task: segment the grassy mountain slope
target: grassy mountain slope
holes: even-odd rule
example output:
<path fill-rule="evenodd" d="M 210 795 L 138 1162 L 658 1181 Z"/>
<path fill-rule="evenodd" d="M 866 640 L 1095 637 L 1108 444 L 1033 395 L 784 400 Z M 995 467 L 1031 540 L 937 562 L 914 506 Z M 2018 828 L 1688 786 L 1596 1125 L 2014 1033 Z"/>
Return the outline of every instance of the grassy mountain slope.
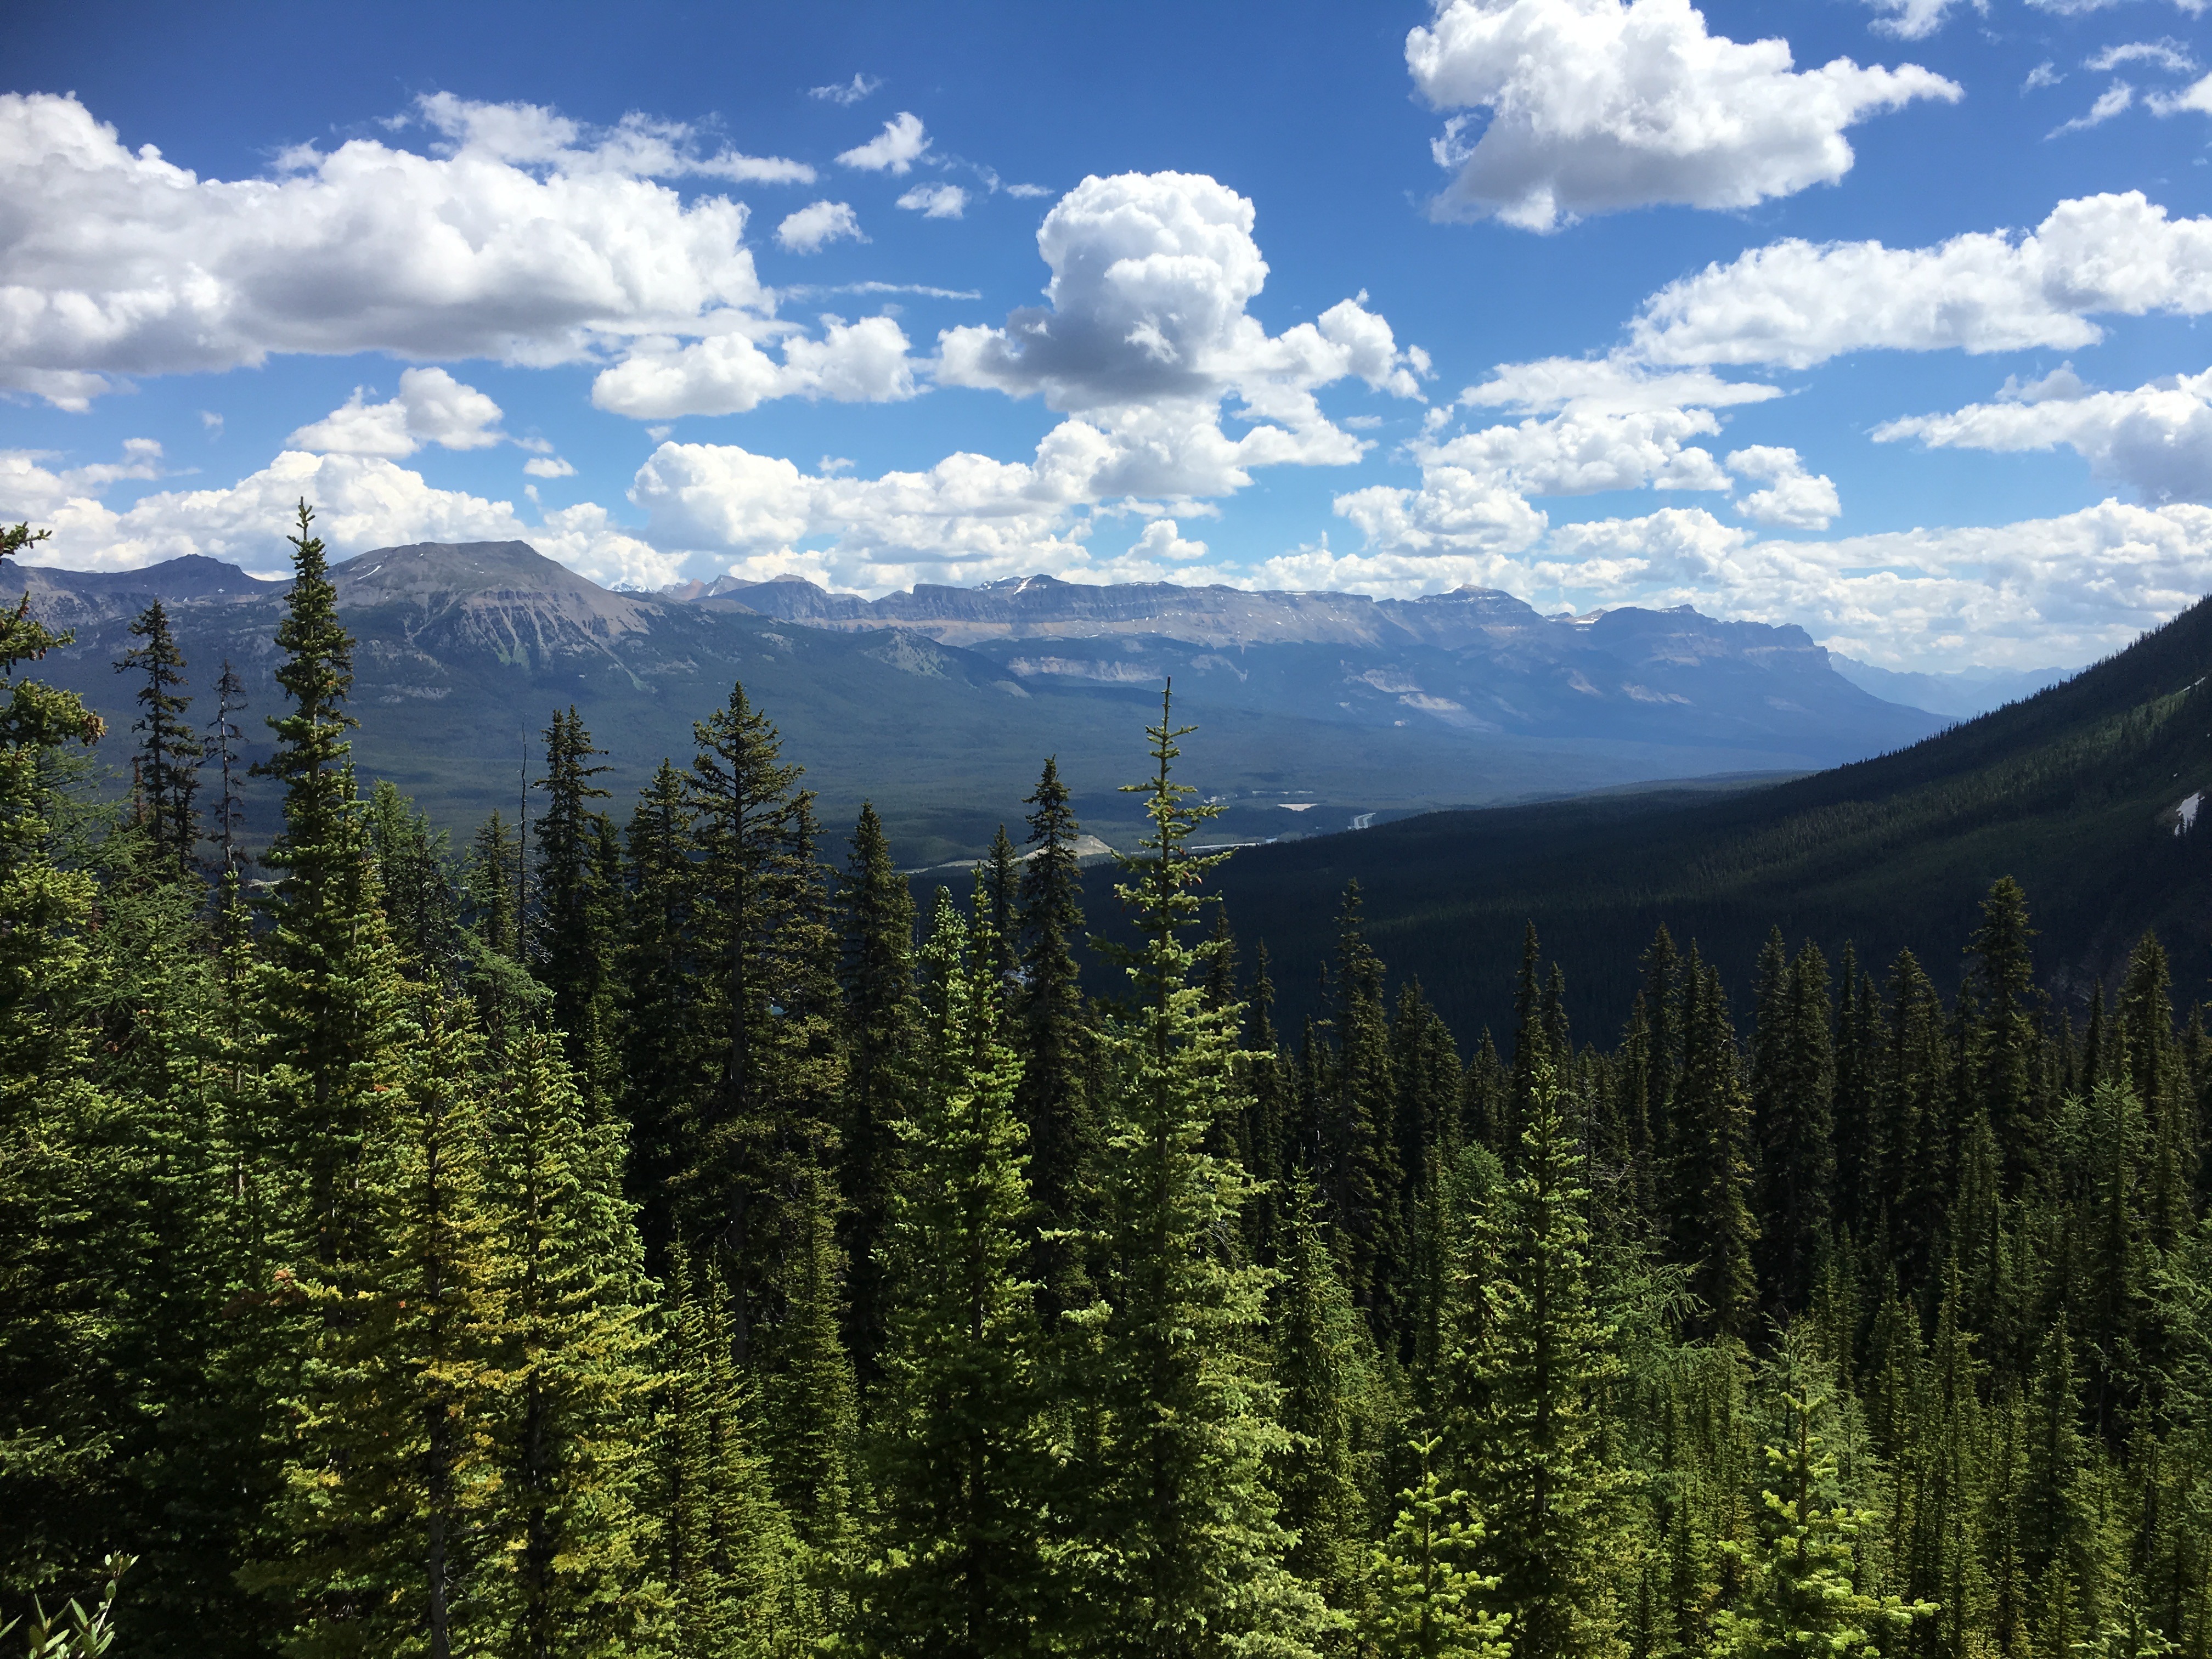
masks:
<path fill-rule="evenodd" d="M 2212 988 L 2212 814 L 2179 834 L 2179 805 L 2212 782 L 2212 600 L 2075 678 L 1893 754 L 1727 797 L 1696 787 L 1499 810 L 1425 815 L 1353 834 L 1239 852 L 1218 882 L 1242 937 L 1267 940 L 1290 1010 L 1303 1013 L 1334 936 L 1335 905 L 1347 880 L 1363 886 L 1371 939 L 1397 971 L 1416 975 L 1461 1033 L 1507 1025 L 1523 921 L 1531 920 L 1568 972 L 1577 1020 L 1609 1038 L 1625 1017 L 1638 980 L 1637 959 L 1662 921 L 1682 945 L 1694 939 L 1743 996 L 1758 948 L 1772 924 L 1835 953 L 1854 939 L 1863 962 L 1882 965 L 1909 946 L 1942 983 L 1957 979 L 1957 951 L 1989 883 L 2008 872 L 2026 884 L 2039 930 L 2038 964 L 2053 994 L 2079 1004 L 2100 978 L 2109 979 L 2142 928 L 2156 927 L 2173 956 L 2177 999 L 2187 1003 Z M 1204 733 L 1186 744 L 1202 767 Z"/>

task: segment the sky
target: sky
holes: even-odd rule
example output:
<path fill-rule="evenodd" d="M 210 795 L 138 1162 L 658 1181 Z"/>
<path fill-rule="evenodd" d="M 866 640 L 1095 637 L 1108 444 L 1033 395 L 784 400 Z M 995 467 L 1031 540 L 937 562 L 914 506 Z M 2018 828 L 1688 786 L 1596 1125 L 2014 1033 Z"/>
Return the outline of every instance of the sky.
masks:
<path fill-rule="evenodd" d="M 609 586 L 793 574 L 862 593 L 1031 575 L 1423 595 L 1475 584 L 1558 613 L 1638 604 L 1801 626 L 1830 647 L 1893 668 L 2075 666 L 2120 647 L 2212 589 L 2212 127 L 2210 0 L 1470 0 L 1250 4 L 430 5 L 161 7 L 84 0 L 15 12 L 0 74 L 0 517 L 52 528 L 40 562 L 115 570 L 196 552 L 277 573 L 291 503 L 308 499 L 335 556 L 402 543 L 517 538 Z"/>

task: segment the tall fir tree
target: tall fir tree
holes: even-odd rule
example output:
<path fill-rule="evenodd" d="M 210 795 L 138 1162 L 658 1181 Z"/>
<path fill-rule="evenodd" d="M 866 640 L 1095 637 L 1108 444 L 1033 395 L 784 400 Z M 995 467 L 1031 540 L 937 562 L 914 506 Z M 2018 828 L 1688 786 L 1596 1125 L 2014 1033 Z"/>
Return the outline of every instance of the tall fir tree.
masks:
<path fill-rule="evenodd" d="M 592 781 L 609 769 L 590 763 L 599 755 L 574 704 L 564 714 L 556 711 L 544 734 L 546 769 L 532 787 L 546 793 L 537 822 L 537 917 L 526 955 L 535 975 L 551 993 L 551 1014 L 571 1070 L 603 1109 L 617 1093 L 617 984 L 619 975 L 618 896 L 606 891 L 599 864 L 599 815 L 590 804 L 609 794 Z"/>
<path fill-rule="evenodd" d="M 1029 1134 L 1031 1180 L 1042 1232 L 1032 1276 L 1038 1279 L 1048 1318 L 1078 1298 L 1081 1267 L 1064 1237 L 1079 1224 L 1084 1153 L 1092 1134 L 1085 1087 L 1089 1073 L 1084 996 L 1075 951 L 1084 935 L 1077 820 L 1054 758 L 1047 758 L 1036 789 L 1027 799 L 1030 853 L 1018 886 L 1021 988 L 1014 1012 L 1019 1026 L 1016 1048 L 1023 1064 L 1019 1108 Z"/>
<path fill-rule="evenodd" d="M 1676 1258 L 1691 1267 L 1689 1286 L 1703 1304 L 1702 1327 L 1714 1334 L 1740 1338 L 1747 1333 L 1758 1303 L 1754 1260 L 1759 1232 L 1752 1202 L 1751 1116 L 1727 1004 L 1717 970 L 1704 963 L 1693 946 L 1684 969 L 1686 992 L 1681 1069 L 1669 1115 L 1674 1153 L 1671 1175 Z"/>
<path fill-rule="evenodd" d="M 872 1386 L 890 1313 L 881 1259 L 899 1167 L 899 1127 L 905 1120 L 918 1024 L 914 949 L 915 914 L 911 888 L 893 866 L 888 839 L 872 804 L 864 803 L 849 844 L 851 855 L 841 885 L 842 976 L 848 1066 L 842 1133 L 842 1243 L 853 1272 L 849 1344 L 863 1386 Z"/>
<path fill-rule="evenodd" d="M 648 1403 L 653 1383 L 647 1288 L 632 1208 L 622 1194 L 623 1126 L 581 1092 L 553 1036 L 532 1031 L 518 1042 L 490 1107 L 484 1203 L 496 1248 L 500 1320 L 492 1356 L 501 1391 L 489 1455 L 500 1481 L 488 1526 L 498 1545 L 485 1591 L 501 1650 L 534 1659 L 612 1659 L 649 1645 L 660 1632 L 662 1610 L 647 1571 L 653 1554 L 640 1477 L 649 1449 Z"/>
<path fill-rule="evenodd" d="M 973 921 L 964 922 L 941 887 L 927 950 L 931 1004 L 912 1116 L 900 1122 L 909 1167 L 893 1207 L 886 1254 L 897 1293 L 868 1465 L 878 1492 L 870 1564 L 859 1588 L 869 1650 L 973 1659 L 1048 1651 L 1062 1609 L 1053 1573 L 1054 1461 L 1048 1449 L 1034 1284 L 1020 1276 L 1031 1224 L 1024 1129 L 1014 1108 L 1019 1065 L 1007 1044 L 1004 993 L 987 877 Z"/>
<path fill-rule="evenodd" d="M 1822 1262 L 1832 1243 L 1834 1217 L 1835 1152 L 1833 1113 L 1834 1066 L 1828 971 L 1825 959 L 1810 942 L 1785 963 L 1778 928 L 1762 955 L 1749 1085 L 1759 1156 L 1760 1285 L 1768 1306 L 1787 1317 L 1808 1307 Z"/>
<path fill-rule="evenodd" d="M 1412 1443 L 1419 1470 L 1417 1483 L 1400 1494 L 1401 1504 L 1386 1541 L 1376 1553 L 1371 1607 L 1362 1624 L 1366 1641 L 1381 1659 L 1504 1659 L 1511 1651 L 1510 1615 L 1484 1611 L 1484 1599 L 1498 1589 L 1498 1578 L 1481 1577 L 1474 1565 L 1487 1537 L 1480 1519 L 1470 1516 L 1468 1494 L 1462 1490 L 1444 1491 L 1433 1460 L 1443 1441 L 1436 1437 Z"/>
<path fill-rule="evenodd" d="M 143 826 L 158 866 L 168 875 L 181 875 L 193 868 L 200 837 L 198 817 L 193 804 L 198 787 L 198 767 L 205 754 L 200 738 L 185 717 L 193 699 L 183 692 L 185 662 L 164 606 L 157 598 L 130 625 L 130 635 L 143 641 L 115 663 L 117 671 L 141 672 L 144 682 L 133 696 L 142 712 L 132 729 L 142 736 L 135 768 Z"/>
<path fill-rule="evenodd" d="M 1384 1347 L 1395 1352 L 1401 1334 L 1398 1296 L 1406 1251 L 1403 1227 L 1404 1182 L 1398 1155 L 1398 1098 L 1381 963 L 1366 945 L 1360 924 L 1360 896 L 1356 882 L 1346 888 L 1340 912 L 1334 986 L 1337 1051 L 1333 1075 L 1334 1096 L 1324 1127 L 1324 1179 L 1348 1290 Z"/>
<path fill-rule="evenodd" d="M 1455 1472 L 1489 1530 L 1478 1562 L 1499 1580 L 1491 1610 L 1510 1613 L 1514 1654 L 1551 1659 L 1606 1652 L 1616 1620 L 1606 1558 L 1624 1479 L 1606 1446 L 1601 1407 L 1619 1367 L 1613 1335 L 1592 1302 L 1586 1190 L 1578 1184 L 1565 1089 L 1548 1063 L 1533 1072 L 1520 1157 L 1512 1181 L 1478 1215 L 1455 1291 L 1455 1340 L 1443 1392 L 1446 1434 Z"/>
<path fill-rule="evenodd" d="M 1230 1108 L 1234 1029 L 1228 1016 L 1209 1009 L 1198 983 L 1206 948 L 1187 941 L 1200 907 L 1197 886 L 1219 858 L 1190 852 L 1192 831 L 1212 812 L 1171 775 L 1182 736 L 1164 696 L 1162 721 L 1151 728 L 1154 775 L 1139 786 L 1151 827 L 1117 890 L 1135 915 L 1140 943 L 1121 953 L 1129 988 L 1128 1013 L 1109 1037 L 1114 1082 L 1098 1159 L 1097 1301 L 1078 1316 L 1091 1340 L 1079 1387 L 1099 1420 L 1084 1492 L 1075 1562 L 1085 1616 L 1071 1644 L 1079 1653 L 1176 1656 L 1242 1652 L 1302 1656 L 1330 1621 L 1317 1597 L 1282 1566 L 1289 1543 L 1265 1479 L 1265 1463 L 1283 1444 L 1274 1392 L 1254 1348 L 1265 1317 L 1266 1272 L 1235 1263 L 1225 1250 L 1249 1192 L 1249 1177 L 1204 1149 L 1216 1119 Z"/>

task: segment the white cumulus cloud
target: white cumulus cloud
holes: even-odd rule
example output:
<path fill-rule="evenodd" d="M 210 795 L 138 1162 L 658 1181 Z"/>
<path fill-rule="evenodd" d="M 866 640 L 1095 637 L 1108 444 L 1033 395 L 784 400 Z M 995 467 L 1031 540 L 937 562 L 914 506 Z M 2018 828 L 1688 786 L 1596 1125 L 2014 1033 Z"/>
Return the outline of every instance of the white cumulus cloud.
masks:
<path fill-rule="evenodd" d="M 854 209 L 846 203 L 819 200 L 790 214 L 777 226 L 776 242 L 787 251 L 804 254 L 815 252 L 830 242 L 843 240 L 866 241 Z"/>
<path fill-rule="evenodd" d="M 535 106 L 473 105 L 441 96 L 418 106 L 445 154 L 424 155 L 368 139 L 288 155 L 274 177 L 208 180 L 165 161 L 151 145 L 131 150 L 73 97 L 0 94 L 0 385 L 78 408 L 122 374 L 206 371 L 258 364 L 276 351 L 343 355 L 374 349 L 416 358 L 489 357 L 525 364 L 580 361 L 630 335 L 698 326 L 707 316 L 767 313 L 771 307 L 742 241 L 745 208 L 720 196 L 685 202 L 660 176 L 757 177 L 763 167 L 797 179 L 799 166 L 698 149 L 686 129 L 639 121 L 592 132 Z"/>
<path fill-rule="evenodd" d="M 896 205 L 902 209 L 921 211 L 927 218 L 957 218 L 963 217 L 969 198 L 967 191 L 960 186 L 942 183 L 931 183 L 915 185 L 898 198 Z"/>
<path fill-rule="evenodd" d="M 788 396 L 847 402 L 904 400 L 918 392 L 907 337 L 891 318 L 877 317 L 850 323 L 826 317 L 822 337 L 787 336 L 781 342 L 781 361 L 743 334 L 722 334 L 686 344 L 672 339 L 641 342 L 624 362 L 603 372 L 594 381 L 592 401 L 600 408 L 639 420 L 665 420 L 684 415 L 716 415 L 746 412 L 773 398 Z"/>
<path fill-rule="evenodd" d="M 1668 285 L 1650 299 L 1631 325 L 1631 353 L 1646 362 L 1674 366 L 1771 364 L 1805 369 L 1846 352 L 1871 349 L 1993 352 L 2027 349 L 2075 349 L 2096 343 L 2102 332 L 2088 318 L 2100 313 L 2197 315 L 2212 310 L 2212 218 L 2172 219 L 2137 191 L 2064 200 L 2030 234 L 1968 233 L 1928 248 L 1893 249 L 1874 241 L 1814 244 L 1794 238 L 1769 245 Z"/>
<path fill-rule="evenodd" d="M 523 470 L 528 477 L 551 479 L 574 476 L 575 469 L 572 464 L 556 456 L 536 456 L 525 462 Z"/>
<path fill-rule="evenodd" d="M 429 442 L 453 451 L 491 447 L 507 440 L 497 428 L 503 413 L 492 398 L 436 367 L 404 370 L 396 398 L 381 404 L 366 404 L 362 389 L 357 387 L 344 405 L 317 422 L 297 429 L 286 441 L 289 447 L 318 453 L 406 458 Z"/>
<path fill-rule="evenodd" d="M 2039 383 L 2014 390 L 2013 397 L 1943 414 L 1899 419 L 1875 428 L 1877 442 L 1917 439 L 1931 447 L 2015 453 L 2068 447 L 2087 460 L 2094 477 L 2129 485 L 2149 502 L 2212 501 L 2212 369 L 2194 376 L 2177 376 L 2124 392 L 2090 392 L 2066 368 Z"/>
<path fill-rule="evenodd" d="M 1963 94 L 1956 84 L 1918 65 L 1863 67 L 1845 58 L 1798 73 L 1786 42 L 1775 38 L 1746 44 L 1708 33 L 1704 17 L 1687 0 L 1440 0 L 1433 23 L 1409 33 L 1406 57 L 1418 92 L 1436 109 L 1488 112 L 1486 122 L 1455 115 L 1433 149 L 1455 178 L 1432 206 L 1441 218 L 1496 218 L 1540 232 L 1584 216 L 1660 204 L 1734 210 L 1841 179 L 1855 160 L 1843 131 L 1868 117 L 1925 97 L 1953 101 Z"/>
<path fill-rule="evenodd" d="M 1906 40 L 1921 40 L 1938 32 L 1952 11 L 1960 9 L 1964 0 L 1865 0 L 1879 15 L 1870 25 L 1876 33 Z M 1986 14 L 1987 0 L 1970 0 L 1974 11 Z"/>
<path fill-rule="evenodd" d="M 432 487 L 418 474 L 383 457 L 342 454 L 316 455 L 293 449 L 231 487 L 151 493 L 120 512 L 98 499 L 110 478 L 87 478 L 87 469 L 54 472 L 33 458 L 0 453 L 0 489 L 55 534 L 40 550 L 38 562 L 82 569 L 129 569 L 193 553 L 222 558 L 262 574 L 285 569 L 284 536 L 295 503 L 304 497 L 318 508 L 317 530 L 340 558 L 376 547 L 423 541 L 522 540 L 595 580 L 655 586 L 674 579 L 676 562 L 614 525 L 605 509 L 590 502 L 545 514 L 534 524 L 523 520 L 512 503 Z"/>
<path fill-rule="evenodd" d="M 837 161 L 847 167 L 902 175 L 932 147 L 921 121 L 910 112 L 902 111 L 887 122 L 876 137 L 838 155 Z"/>
<path fill-rule="evenodd" d="M 1775 527 L 1826 530 L 1841 511 L 1838 493 L 1829 477 L 1808 473 L 1795 448 L 1754 445 L 1729 453 L 1727 465 L 1731 470 L 1766 484 L 1766 488 L 1747 494 L 1736 505 L 1736 512 L 1753 523 Z"/>

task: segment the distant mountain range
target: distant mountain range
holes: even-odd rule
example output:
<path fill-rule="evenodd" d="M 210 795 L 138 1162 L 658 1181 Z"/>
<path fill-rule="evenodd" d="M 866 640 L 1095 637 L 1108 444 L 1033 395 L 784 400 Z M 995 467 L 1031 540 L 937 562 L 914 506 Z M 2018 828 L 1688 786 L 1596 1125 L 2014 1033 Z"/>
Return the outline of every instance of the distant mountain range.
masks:
<path fill-rule="evenodd" d="M 1000 820 L 1015 823 L 1044 755 L 1058 754 L 1091 830 L 1122 840 L 1136 819 L 1115 787 L 1143 771 L 1143 725 L 1171 675 L 1180 711 L 1203 728 L 1188 746 L 1191 779 L 1225 803 L 1224 836 L 1264 841 L 1449 805 L 1479 805 L 1704 775 L 1802 772 L 1911 744 L 1948 722 L 1854 684 L 1801 629 L 1627 608 L 1581 619 L 1547 618 L 1509 594 L 1478 588 L 1413 601 L 1152 584 L 1091 587 L 1041 576 L 968 589 L 926 586 L 870 602 L 799 581 L 721 582 L 655 594 L 608 591 L 514 542 L 379 549 L 334 567 L 342 616 L 356 637 L 358 753 L 363 772 L 392 778 L 456 830 L 520 796 L 523 759 L 555 708 L 574 702 L 613 765 L 606 782 L 628 798 L 664 755 L 688 758 L 693 723 L 726 700 L 732 679 L 777 723 L 837 828 L 870 796 L 884 813 L 903 860 L 922 864 L 974 853 Z M 272 635 L 285 586 L 209 558 L 189 557 L 121 574 L 8 566 L 0 591 L 28 593 L 38 614 L 79 635 L 45 667 L 128 730 L 131 687 L 108 666 L 131 646 L 126 624 L 155 596 L 170 607 L 199 690 L 232 659 L 249 684 L 251 732 L 276 704 Z"/>
<path fill-rule="evenodd" d="M 2079 1017 L 2095 984 L 2112 985 L 2143 929 L 2156 928 L 2169 951 L 2176 1005 L 2205 1000 L 2212 969 L 2212 817 L 2198 810 L 2212 792 L 2212 605 L 2207 599 L 2124 651 L 2058 684 L 1897 752 L 1778 784 L 1721 790 L 1705 783 L 1492 810 L 1428 814 L 1350 834 L 1239 852 L 1215 884 L 1245 942 L 1269 945 L 1285 1022 L 1307 1012 L 1316 969 L 1334 946 L 1337 908 L 1347 882 L 1359 882 L 1370 938 L 1395 972 L 1416 977 L 1464 1038 L 1508 1029 L 1523 926 L 1531 921 L 1566 969 L 1577 1037 L 1609 1044 L 1619 1034 L 1639 982 L 1638 957 L 1662 922 L 1682 949 L 1692 941 L 1741 997 L 1749 993 L 1757 953 L 1778 923 L 1792 950 L 1810 937 L 1835 961 L 1852 941 L 1863 968 L 1886 977 L 1898 951 L 1909 947 L 1947 992 L 1960 981 L 1960 949 L 1991 882 L 2011 874 L 2027 890 L 2043 988 Z"/>

